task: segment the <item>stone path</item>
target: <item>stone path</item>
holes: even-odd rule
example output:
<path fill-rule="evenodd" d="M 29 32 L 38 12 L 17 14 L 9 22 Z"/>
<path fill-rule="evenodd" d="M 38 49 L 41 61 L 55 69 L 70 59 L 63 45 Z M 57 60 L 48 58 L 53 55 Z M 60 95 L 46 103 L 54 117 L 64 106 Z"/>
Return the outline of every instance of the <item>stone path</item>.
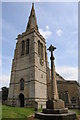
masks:
<path fill-rule="evenodd" d="M 78 120 L 80 120 L 80 116 L 79 114 Z"/>
<path fill-rule="evenodd" d="M 26 119 L 29 120 L 40 120 L 33 117 L 36 115 L 31 115 L 33 116 L 30 116 Z"/>
<path fill-rule="evenodd" d="M 34 116 L 35 115 L 31 116 L 26 120 L 40 120 L 35 118 L 34 117 Z M 79 116 L 77 120 L 80 120 L 80 116 Z"/>

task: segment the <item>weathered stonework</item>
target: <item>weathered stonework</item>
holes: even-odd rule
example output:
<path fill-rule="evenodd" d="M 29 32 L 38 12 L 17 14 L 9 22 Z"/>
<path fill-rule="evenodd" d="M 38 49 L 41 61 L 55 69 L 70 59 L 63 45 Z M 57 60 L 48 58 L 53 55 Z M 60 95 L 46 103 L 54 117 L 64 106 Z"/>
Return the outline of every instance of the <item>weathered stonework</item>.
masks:
<path fill-rule="evenodd" d="M 35 107 L 33 108 L 45 107 L 47 99 L 51 98 L 51 81 L 50 70 L 48 61 L 47 57 L 46 44 L 45 40 L 38 30 L 38 27 L 35 14 L 34 6 L 33 4 L 32 8 L 28 23 L 26 30 L 24 33 L 18 35 L 17 40 L 16 47 L 14 53 L 14 57 L 12 61 L 12 65 L 10 82 L 8 98 L 8 104 L 12 106 L 20 106 L 20 102 L 19 95 L 22 94 L 24 95 L 24 107 Z M 57 73 L 56 74 L 56 78 L 58 86 L 58 93 L 61 94 L 65 92 L 66 91 L 68 91 L 68 97 L 69 103 L 65 104 L 68 106 L 71 105 L 71 106 L 75 104 L 73 103 L 72 105 L 71 100 L 75 95 L 76 101 L 76 106 L 80 105 L 80 85 L 77 85 L 77 83 L 68 82 L 62 77 Z M 25 43 L 28 38 L 29 40 L 29 54 L 26 54 L 26 44 L 25 44 L 24 49 L 24 55 L 21 55 L 22 49 L 22 41 L 24 40 Z M 43 46 L 43 60 L 41 57 L 38 53 L 38 40 Z M 23 77 L 24 81 L 24 90 L 20 90 L 20 81 Z"/>
<path fill-rule="evenodd" d="M 58 87 L 58 91 L 61 99 L 62 98 L 65 102 L 65 105 L 68 107 L 79 107 L 80 105 L 80 84 L 79 86 L 78 82 L 74 81 L 67 81 L 69 80 L 59 81 L 58 79 L 57 83 Z"/>
<path fill-rule="evenodd" d="M 8 99 L 8 103 L 9 105 L 20 106 L 20 102 L 19 95 L 22 94 L 24 95 L 24 107 L 39 107 L 44 106 L 45 108 L 45 104 L 47 99 L 47 89 L 46 74 L 47 74 L 46 70 L 47 66 L 46 67 L 45 50 L 45 45 L 46 47 L 45 39 L 42 37 L 37 29 L 35 29 L 36 23 L 35 21 L 35 25 L 34 22 L 35 18 L 34 6 L 32 6 L 31 14 L 29 19 L 32 23 L 27 23 L 32 25 L 30 27 L 30 29 L 28 24 L 28 26 L 27 31 L 21 34 L 23 35 L 18 35 L 17 40 L 16 47 L 14 55 L 14 58 L 12 64 L 11 77 L 9 91 Z M 29 39 L 29 54 L 26 54 L 26 46 L 24 46 L 24 55 L 21 56 L 22 45 L 22 41 L 26 42 L 27 39 Z M 41 61 L 41 59 L 39 55 L 38 54 L 38 41 L 40 41 L 42 43 L 43 47 L 43 61 Z M 24 81 L 24 90 L 20 90 L 20 81 L 23 77 Z M 42 64 L 39 62 L 43 62 Z M 33 15 L 34 13 L 34 16 L 31 15 Z"/>

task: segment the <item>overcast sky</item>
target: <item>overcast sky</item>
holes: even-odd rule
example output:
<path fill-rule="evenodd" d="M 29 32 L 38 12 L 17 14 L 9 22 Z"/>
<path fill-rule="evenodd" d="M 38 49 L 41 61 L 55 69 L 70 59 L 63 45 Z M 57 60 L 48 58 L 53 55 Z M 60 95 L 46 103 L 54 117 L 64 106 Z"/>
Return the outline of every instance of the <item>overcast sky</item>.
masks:
<path fill-rule="evenodd" d="M 54 56 L 55 54 L 55 63 L 56 71 L 66 79 L 69 80 L 78 80 L 78 4 L 76 1 L 75 3 L 71 2 L 48 2 L 42 3 L 37 2 L 36 4 L 35 2 L 35 9 L 37 20 L 38 25 L 40 33 L 46 38 L 47 45 L 47 49 L 52 43 L 57 48 L 55 51 Z M 13 3 L 8 2 L 10 3 L 2 3 L 2 69 L 3 67 L 2 74 L 2 78 L 1 78 L 3 83 L 2 86 L 9 86 L 10 78 L 11 67 L 12 63 L 12 59 L 14 55 L 14 51 L 16 44 L 16 39 L 17 35 L 25 31 L 26 29 L 28 19 L 30 14 L 32 4 L 27 2 L 25 3 L 21 2 L 23 3 L 17 2 L 19 3 L 11 2 Z M 48 53 L 48 57 L 49 63 L 50 65 L 50 59 L 49 61 L 50 55 L 51 54 L 47 51 Z M 0 60 L 0 66 L 1 64 L 1 58 Z M 0 86 L 1 88 L 1 84 Z"/>

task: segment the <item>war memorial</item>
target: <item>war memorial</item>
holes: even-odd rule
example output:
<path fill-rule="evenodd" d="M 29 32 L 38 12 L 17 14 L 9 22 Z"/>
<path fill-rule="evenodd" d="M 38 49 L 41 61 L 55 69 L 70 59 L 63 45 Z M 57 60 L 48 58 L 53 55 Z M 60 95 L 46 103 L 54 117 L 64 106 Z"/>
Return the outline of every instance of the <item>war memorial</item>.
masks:
<path fill-rule="evenodd" d="M 51 97 L 46 103 L 46 109 L 43 109 L 41 113 L 35 113 L 35 118 L 37 118 L 45 120 L 76 120 L 76 113 L 70 112 L 68 112 L 68 108 L 65 108 L 64 101 L 60 99 L 59 100 L 57 86 L 55 74 L 56 73 L 55 70 L 54 59 L 55 59 L 53 55 L 53 51 L 57 48 L 51 45 L 48 50 L 51 52 L 51 58 L 50 56 L 51 64 Z"/>

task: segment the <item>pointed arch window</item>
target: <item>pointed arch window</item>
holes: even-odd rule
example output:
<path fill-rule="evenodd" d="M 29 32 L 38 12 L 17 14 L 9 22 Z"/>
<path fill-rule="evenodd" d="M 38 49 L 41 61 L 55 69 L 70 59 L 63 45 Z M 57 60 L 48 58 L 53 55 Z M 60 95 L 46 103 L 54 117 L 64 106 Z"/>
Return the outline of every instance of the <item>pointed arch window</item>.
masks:
<path fill-rule="evenodd" d="M 43 59 L 43 44 L 41 42 L 41 59 Z"/>
<path fill-rule="evenodd" d="M 25 49 L 25 43 L 26 42 L 22 41 L 22 48 L 21 55 L 24 55 Z"/>
<path fill-rule="evenodd" d="M 45 60 L 47 60 L 46 48 L 46 45 L 45 48 Z"/>
<path fill-rule="evenodd" d="M 26 54 L 29 54 L 29 39 L 27 39 L 26 42 Z"/>
<path fill-rule="evenodd" d="M 24 80 L 22 78 L 20 81 L 20 90 L 24 90 Z"/>
<path fill-rule="evenodd" d="M 68 103 L 69 103 L 68 97 L 68 93 L 69 92 L 65 91 L 65 102 Z"/>
<path fill-rule="evenodd" d="M 38 41 L 38 55 L 40 55 L 40 41 Z"/>
<path fill-rule="evenodd" d="M 38 43 L 38 55 L 39 55 L 42 60 L 43 58 L 43 45 L 39 40 Z"/>
<path fill-rule="evenodd" d="M 59 93 L 59 99 L 61 99 L 61 93 Z"/>
<path fill-rule="evenodd" d="M 72 103 L 76 103 L 76 98 L 74 97 L 72 97 L 71 101 Z"/>

